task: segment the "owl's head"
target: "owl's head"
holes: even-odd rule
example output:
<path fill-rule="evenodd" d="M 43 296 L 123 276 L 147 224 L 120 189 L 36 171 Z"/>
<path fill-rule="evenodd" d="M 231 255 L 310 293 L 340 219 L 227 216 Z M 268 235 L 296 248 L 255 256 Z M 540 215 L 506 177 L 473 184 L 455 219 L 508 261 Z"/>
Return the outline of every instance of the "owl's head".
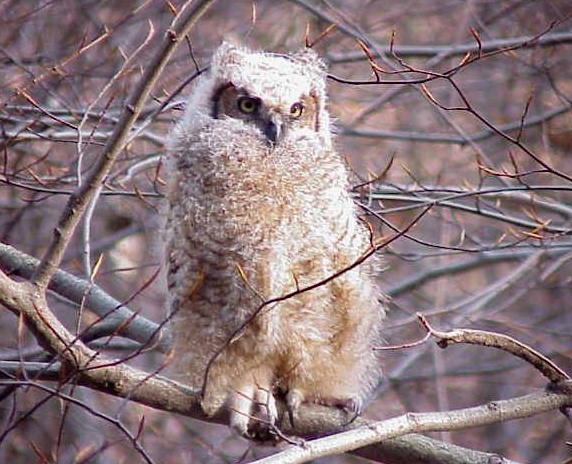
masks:
<path fill-rule="evenodd" d="M 195 109 L 187 108 L 195 112 L 194 119 L 198 116 L 196 110 L 200 111 L 203 121 L 205 116 L 212 119 L 235 119 L 258 129 L 269 146 L 278 145 L 288 134 L 301 129 L 315 132 L 326 146 L 330 146 L 330 121 L 325 107 L 326 103 L 325 65 L 312 50 L 306 49 L 294 54 L 279 54 L 253 51 L 225 42 L 215 51 L 209 72 L 205 79 L 201 89 L 196 88 L 201 95 L 188 103 Z"/>

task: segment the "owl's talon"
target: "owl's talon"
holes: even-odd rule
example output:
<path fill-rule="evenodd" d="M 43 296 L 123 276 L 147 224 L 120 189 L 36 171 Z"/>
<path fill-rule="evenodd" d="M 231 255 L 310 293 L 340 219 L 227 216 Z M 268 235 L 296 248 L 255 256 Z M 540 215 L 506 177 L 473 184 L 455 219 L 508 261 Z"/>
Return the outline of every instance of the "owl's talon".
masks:
<path fill-rule="evenodd" d="M 292 428 L 295 428 L 295 414 L 297 411 L 303 400 L 303 396 L 301 392 L 297 390 L 290 390 L 286 396 L 286 403 L 289 420 L 291 424 Z"/>
<path fill-rule="evenodd" d="M 276 432 L 276 425 L 278 414 L 275 400 L 270 386 L 262 386 L 257 382 L 253 382 L 242 386 L 242 388 L 235 390 L 230 397 L 228 406 L 230 410 L 230 426 L 239 434 L 244 437 L 251 440 L 263 442 L 277 442 L 279 438 Z"/>
<path fill-rule="evenodd" d="M 358 416 L 362 413 L 363 409 L 363 402 L 360 398 L 356 397 L 352 397 L 344 401 L 341 406 L 349 417 L 348 424 L 354 422 Z"/>
<path fill-rule="evenodd" d="M 262 442 L 266 444 L 276 444 L 280 440 L 280 436 L 276 432 L 276 427 L 272 425 L 270 426 L 265 423 L 257 421 L 251 424 L 248 434 L 247 438 L 248 438 L 254 441 Z"/>
<path fill-rule="evenodd" d="M 353 397 L 341 399 L 337 398 L 325 398 L 318 401 L 321 404 L 332 407 L 336 407 L 341 409 L 345 412 L 348 419 L 348 424 L 352 423 L 358 416 L 362 413 L 364 404 L 362 399 L 356 396 L 351 396 Z"/>
<path fill-rule="evenodd" d="M 294 412 L 294 411 L 288 404 L 287 408 L 288 416 L 291 426 L 294 430 L 295 427 Z"/>
<path fill-rule="evenodd" d="M 239 414 L 231 413 L 230 427 L 241 436 L 247 438 L 252 438 L 248 428 L 248 418 L 245 420 L 238 418 Z"/>

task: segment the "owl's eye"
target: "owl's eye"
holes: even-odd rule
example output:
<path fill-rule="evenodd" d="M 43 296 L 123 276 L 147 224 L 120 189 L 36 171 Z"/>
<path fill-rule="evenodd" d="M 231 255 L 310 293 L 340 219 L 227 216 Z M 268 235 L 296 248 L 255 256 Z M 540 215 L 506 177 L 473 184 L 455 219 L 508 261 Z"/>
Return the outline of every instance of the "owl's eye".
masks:
<path fill-rule="evenodd" d="M 238 109 L 242 112 L 246 114 L 250 114 L 254 113 L 258 109 L 259 103 L 258 99 L 247 97 L 240 97 L 237 102 Z"/>
<path fill-rule="evenodd" d="M 291 117 L 296 119 L 301 117 L 303 113 L 304 107 L 302 103 L 298 102 L 293 104 L 290 110 L 290 115 Z"/>

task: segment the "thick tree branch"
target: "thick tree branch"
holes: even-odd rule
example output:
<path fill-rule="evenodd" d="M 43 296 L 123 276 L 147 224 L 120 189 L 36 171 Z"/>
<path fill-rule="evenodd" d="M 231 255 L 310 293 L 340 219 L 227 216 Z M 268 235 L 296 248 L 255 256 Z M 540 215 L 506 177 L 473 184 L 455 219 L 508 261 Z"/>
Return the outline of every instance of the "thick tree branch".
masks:
<path fill-rule="evenodd" d="M 42 290 L 34 284 L 27 282 L 16 283 L 0 272 L 0 303 L 16 314 L 23 316 L 27 326 L 35 335 L 40 344 L 50 352 L 56 355 L 65 368 L 59 369 L 59 381 L 73 382 L 102 392 L 134 401 L 155 408 L 187 415 L 203 420 L 207 419 L 200 409 L 200 393 L 156 374 L 150 374 L 131 367 L 122 362 L 105 357 L 86 346 L 64 327 L 48 308 Z M 281 426 L 285 433 L 308 436 L 327 433 L 347 426 L 347 415 L 342 411 L 317 405 L 303 405 L 297 415 L 296 430 L 292 429 L 285 414 Z M 427 456 L 427 447 L 418 447 L 414 444 L 419 440 L 426 441 L 423 437 L 412 436 L 396 443 L 387 439 L 381 444 L 376 445 L 376 453 L 387 453 L 386 462 L 397 464 L 409 463 L 417 450 Z M 440 450 L 444 446 L 449 449 L 448 445 L 433 441 L 435 453 L 431 461 L 437 464 L 445 464 L 452 461 L 439 459 Z M 554 401 L 561 405 L 568 404 L 562 394 L 552 393 Z M 371 427 L 369 422 L 360 418 L 352 426 Z M 42 367 L 36 363 L 28 365 L 36 375 L 41 371 Z M 11 375 L 4 372 L 3 376 L 9 378 L 8 383 L 17 385 L 18 381 Z M 45 377 L 54 379 L 54 367 L 48 367 Z M 208 420 L 218 422 L 226 422 L 226 417 L 222 415 Z M 466 449 L 465 456 L 473 456 L 474 452 Z M 463 451 L 458 447 L 452 447 L 458 452 Z M 20 369 L 27 368 L 25 363 Z M 366 454 L 372 450 L 364 450 Z M 490 456 L 483 452 L 482 456 Z M 403 459 L 398 456 L 408 457 Z"/>
<path fill-rule="evenodd" d="M 528 417 L 572 405 L 572 396 L 562 393 L 555 393 L 547 391 L 540 391 L 532 394 L 516 398 L 491 402 L 480 406 L 444 412 L 426 413 L 408 413 L 398 417 L 363 426 L 326 437 L 307 442 L 302 446 L 291 446 L 284 451 L 269 457 L 252 462 L 258 464 L 299 464 L 315 458 L 341 453 L 356 449 L 391 438 L 402 436 L 411 433 L 438 431 L 453 431 Z"/>
<path fill-rule="evenodd" d="M 391 297 L 395 297 L 409 292 L 432 281 L 444 276 L 453 276 L 457 274 L 469 271 L 480 267 L 503 262 L 517 261 L 521 261 L 529 257 L 535 251 L 527 250 L 509 250 L 511 251 L 493 252 L 486 252 L 480 253 L 475 257 L 454 264 L 438 265 L 408 277 L 384 290 L 385 294 Z M 566 254 L 567 250 L 546 251 L 546 257 L 556 257 Z"/>
<path fill-rule="evenodd" d="M 82 336 L 83 341 L 92 340 L 104 336 L 115 334 L 146 344 L 156 339 L 157 347 L 162 352 L 168 351 L 168 341 L 165 334 L 159 332 L 159 325 L 139 315 L 119 301 L 113 298 L 94 284 L 61 270 L 57 270 L 49 284 L 49 289 L 62 296 L 78 304 L 84 303 L 87 308 L 99 316 L 101 320 L 90 327 Z M 38 260 L 8 245 L 0 243 L 0 269 L 11 275 L 15 275 L 26 279 L 30 278 L 39 264 Z"/>
<path fill-rule="evenodd" d="M 8 278 L 4 273 L 0 272 L 0 302 L 18 316 L 23 316 L 26 325 L 32 332 L 38 341 L 47 351 L 56 356 L 66 369 L 60 370 L 62 374 L 69 373 L 68 381 L 73 381 L 113 395 L 126 398 L 156 408 L 173 411 L 193 413 L 203 418 L 198 402 L 198 394 L 188 388 L 164 378 L 149 374 L 102 355 L 88 347 L 67 330 L 49 309 L 41 288 L 34 284 L 26 282 L 17 283 Z"/>
<path fill-rule="evenodd" d="M 88 386 L 108 394 L 126 398 L 157 409 L 173 412 L 211 422 L 226 423 L 226 417 L 205 418 L 198 406 L 198 395 L 187 387 L 160 376 L 153 376 L 134 369 L 125 369 L 122 373 L 125 382 L 137 389 L 131 394 L 125 396 L 125 389 L 116 387 L 114 375 L 108 375 L 108 384 L 103 384 L 98 380 L 87 380 L 85 376 L 78 379 L 78 384 Z M 352 454 L 388 464 L 409 464 L 413 462 L 430 462 L 434 464 L 490 464 L 490 459 L 494 456 L 489 453 L 477 451 L 446 443 L 417 434 L 407 434 L 406 436 L 386 439 L 381 442 L 352 451 Z M 319 405 L 303 404 L 297 415 L 296 430 L 292 430 L 289 420 L 285 417 L 280 425 L 286 434 L 321 435 L 345 428 L 348 419 L 345 413 L 335 408 L 329 408 Z M 0 377 L 9 378 L 24 369 L 29 377 L 35 377 L 41 374 L 43 380 L 60 381 L 59 364 L 46 367 L 46 363 L 1 363 L 5 369 L 0 372 Z M 373 422 L 359 417 L 350 427 L 369 427 Z M 18 384 L 18 380 L 0 381 L 0 384 Z M 505 459 L 502 464 L 519 464 Z M 137 387 L 144 381 L 146 388 Z M 108 366 L 100 369 L 110 369 Z M 91 375 L 91 370 L 86 375 Z"/>
<path fill-rule="evenodd" d="M 380 444 L 367 446 L 348 453 L 385 464 L 419 463 L 458 464 L 519 464 L 518 462 L 490 453 L 474 450 L 435 440 L 420 434 L 409 434 L 404 436 L 385 440 Z"/>

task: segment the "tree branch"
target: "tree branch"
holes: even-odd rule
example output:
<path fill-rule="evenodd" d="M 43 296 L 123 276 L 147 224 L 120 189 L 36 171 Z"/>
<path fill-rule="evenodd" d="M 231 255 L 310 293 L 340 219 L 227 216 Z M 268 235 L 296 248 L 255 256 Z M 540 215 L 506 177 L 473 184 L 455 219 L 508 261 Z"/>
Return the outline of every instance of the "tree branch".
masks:
<path fill-rule="evenodd" d="M 358 137 L 380 139 L 401 140 L 431 143 L 440 143 L 457 144 L 461 146 L 465 146 L 471 142 L 479 142 L 493 137 L 499 134 L 487 128 L 472 134 L 468 134 L 464 137 L 451 133 L 438 133 L 432 132 L 424 133 L 420 132 L 392 130 L 386 131 L 376 130 L 356 129 L 346 126 L 340 126 L 339 131 L 340 135 L 351 137 Z M 499 124 L 497 127 L 500 131 L 509 132 L 522 130 L 523 128 L 541 124 L 554 118 L 571 110 L 570 105 L 564 105 L 537 115 L 528 117 L 524 122 L 519 120 L 504 124 Z"/>
<path fill-rule="evenodd" d="M 58 357 L 64 367 L 57 370 L 59 383 L 73 382 L 111 395 L 128 399 L 154 408 L 182 414 L 203 420 L 226 423 L 226 413 L 209 419 L 205 417 L 200 407 L 200 392 L 153 373 L 147 373 L 131 367 L 123 362 L 108 358 L 87 347 L 64 327 L 49 309 L 42 291 L 35 285 L 28 282 L 14 282 L 0 271 L 0 302 L 17 315 L 22 315 L 26 323 L 41 345 Z M 323 434 L 348 426 L 346 413 L 336 408 L 329 408 L 313 404 L 300 406 L 295 429 L 292 429 L 282 406 L 282 428 L 285 433 L 295 433 L 301 435 Z M 388 456 L 387 463 L 398 464 L 410 463 L 419 452 L 424 456 L 431 455 L 434 464 L 449 464 L 451 460 L 440 460 L 442 447 L 463 454 L 463 448 L 448 445 L 432 440 L 434 452 L 415 444 L 420 440 L 425 442 L 430 439 L 414 436 L 399 441 L 386 440 L 376 446 L 376 453 Z M 44 367 L 36 363 L 30 364 L 20 364 L 20 371 L 29 367 L 36 375 L 44 372 Z M 0 382 L 4 384 L 18 384 L 18 380 L 4 371 L 0 375 L 11 380 Z M 359 418 L 351 426 L 361 426 L 369 429 L 373 426 L 364 419 Z M 45 372 L 46 378 L 55 378 L 55 367 L 47 365 Z M 470 461 L 468 456 L 475 456 L 473 451 L 465 449 L 466 462 L 487 462 L 483 460 Z M 553 393 L 554 398 L 563 404 L 568 404 L 562 397 L 569 398 L 563 394 Z M 483 459 L 491 456 L 481 452 Z M 371 449 L 363 452 L 370 453 Z"/>
<path fill-rule="evenodd" d="M 116 387 L 113 376 L 108 376 L 109 383 L 104 385 L 98 381 L 90 382 L 83 376 L 76 380 L 78 384 L 90 387 L 108 394 L 125 398 L 158 409 L 172 412 L 215 423 L 226 423 L 226 417 L 205 418 L 198 405 L 199 398 L 196 392 L 178 383 L 157 375 L 153 376 L 134 369 L 129 369 L 121 373 L 127 383 L 138 389 L 126 397 L 124 390 Z M 352 451 L 352 454 L 388 464 L 409 464 L 413 462 L 430 462 L 434 464 L 490 464 L 493 455 L 442 442 L 419 434 L 408 434 L 403 437 L 392 438 Z M 302 404 L 297 414 L 296 430 L 293 430 L 286 416 L 282 405 L 281 412 L 284 416 L 281 426 L 286 433 L 294 433 L 304 435 L 321 435 L 347 427 L 347 415 L 338 409 L 312 404 Z M 18 380 L 12 380 L 12 376 L 24 372 L 30 377 L 46 380 L 61 381 L 60 363 L 49 365 L 45 363 L 33 363 L 3 362 L 0 378 L 10 378 L 9 382 L 0 380 L 0 384 L 18 385 Z M 359 417 L 349 427 L 367 427 L 374 423 L 369 420 Z M 519 464 L 505 459 L 502 464 Z M 144 381 L 148 389 L 137 388 Z"/>
<path fill-rule="evenodd" d="M 113 298 L 97 286 L 62 270 L 57 270 L 49 284 L 49 289 L 62 296 L 78 304 L 84 303 L 87 308 L 97 314 L 101 319 L 82 334 L 82 340 L 91 340 L 112 334 L 116 334 L 139 342 L 149 344 L 152 340 L 156 340 L 157 348 L 163 352 L 168 351 L 168 337 L 163 333 L 159 332 L 159 325 L 139 315 L 119 301 Z M 8 245 L 0 243 L 0 268 L 6 272 L 27 279 L 31 278 L 40 261 Z"/>
<path fill-rule="evenodd" d="M 373 57 L 379 57 L 380 53 L 391 54 L 395 53 L 397 55 L 404 58 L 410 58 L 425 57 L 429 58 L 439 55 L 445 55 L 448 57 L 457 57 L 466 55 L 468 53 L 484 53 L 500 51 L 504 48 L 518 46 L 525 43 L 524 47 L 546 47 L 556 45 L 572 43 L 572 33 L 568 32 L 556 32 L 546 34 L 535 40 L 533 40 L 535 36 L 526 36 L 504 39 L 499 39 L 481 42 L 482 43 L 471 42 L 459 45 L 389 45 L 379 46 L 379 50 L 372 50 Z M 342 54 L 333 54 L 328 57 L 329 61 L 336 64 L 367 60 L 369 58 L 361 51 L 355 51 Z"/>
<path fill-rule="evenodd" d="M 369 445 L 411 433 L 442 431 L 454 431 L 528 417 L 541 413 L 555 410 L 572 405 L 572 396 L 562 393 L 556 393 L 543 390 L 529 395 L 507 400 L 494 401 L 484 405 L 445 412 L 423 413 L 408 413 L 398 417 L 362 426 L 326 437 L 307 442 L 302 446 L 290 446 L 284 451 L 263 459 L 254 461 L 250 464 L 299 464 L 315 458 L 327 456 L 353 450 Z"/>
<path fill-rule="evenodd" d="M 118 155 L 124 148 L 131 130 L 143 109 L 144 103 L 163 70 L 179 43 L 204 13 L 216 0 L 191 0 L 186 2 L 174 19 L 170 27 L 165 33 L 159 49 L 145 70 L 138 84 L 126 104 L 115 128 L 94 168 L 82 184 L 69 199 L 56 227 L 50 244 L 36 272 L 32 277 L 32 281 L 40 287 L 45 289 L 53 276 L 62 260 L 66 248 L 85 209 L 109 172 Z"/>
<path fill-rule="evenodd" d="M 35 285 L 28 282 L 15 282 L 8 278 L 4 273 L 0 272 L 0 302 L 15 314 L 24 318 L 26 325 L 32 332 L 40 344 L 49 352 L 57 357 L 68 368 L 60 370 L 60 374 L 68 373 L 67 382 L 77 381 L 81 384 L 106 393 L 125 398 L 153 407 L 165 410 L 192 413 L 199 417 L 204 417 L 200 408 L 197 392 L 168 379 L 141 371 L 102 355 L 88 347 L 67 330 L 49 309 L 42 291 Z M 60 375 L 59 382 L 63 381 Z"/>
<path fill-rule="evenodd" d="M 444 348 L 457 343 L 464 343 L 497 348 L 512 354 L 524 360 L 533 366 L 549 380 L 554 383 L 571 379 L 567 374 L 553 362 L 542 354 L 523 343 L 507 335 L 480 330 L 462 329 L 457 329 L 445 332 L 436 330 L 430 326 L 425 316 L 419 313 L 416 315 L 428 332 L 430 334 L 438 339 L 437 343 L 439 347 Z"/>

